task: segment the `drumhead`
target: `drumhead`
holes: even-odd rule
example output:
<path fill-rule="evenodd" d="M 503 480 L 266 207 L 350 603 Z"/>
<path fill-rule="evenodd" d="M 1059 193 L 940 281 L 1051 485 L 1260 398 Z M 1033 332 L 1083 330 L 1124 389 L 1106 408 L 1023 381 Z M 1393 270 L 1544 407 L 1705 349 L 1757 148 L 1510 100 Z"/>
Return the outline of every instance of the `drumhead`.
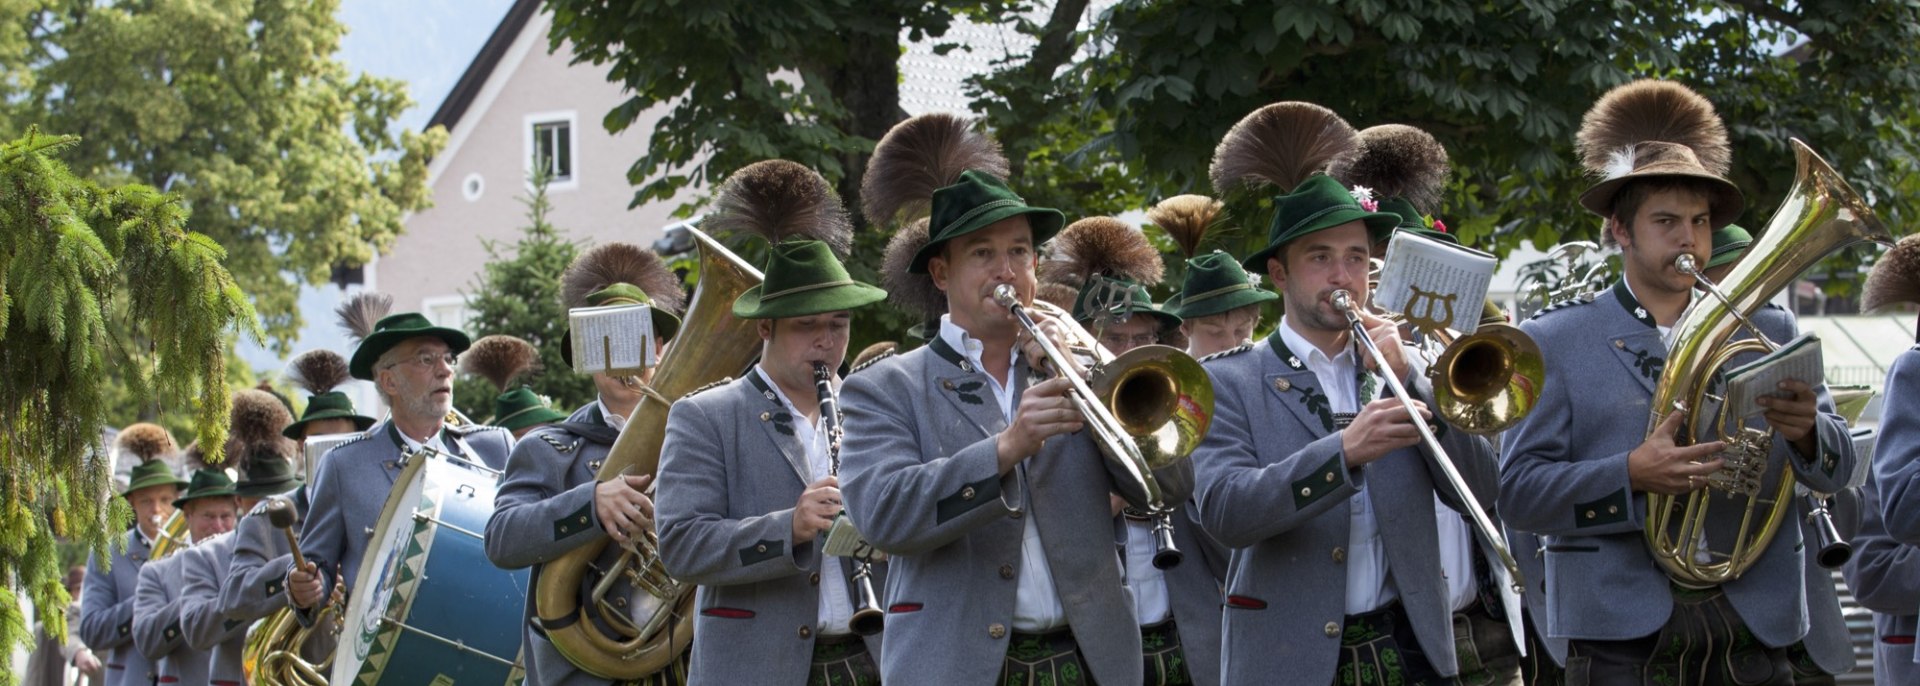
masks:
<path fill-rule="evenodd" d="M 394 632 L 383 619 L 405 617 L 406 607 L 391 607 L 395 599 L 411 597 L 409 583 L 418 583 L 430 540 L 418 540 L 412 515 L 422 506 L 431 507 L 431 502 L 423 502 L 429 465 L 440 461 L 430 458 L 409 460 L 392 487 L 353 586 L 330 678 L 330 683 L 351 684 L 364 669 L 377 675 L 390 653 L 375 650 L 381 639 Z M 375 664 L 368 664 L 370 657 L 379 659 Z"/>

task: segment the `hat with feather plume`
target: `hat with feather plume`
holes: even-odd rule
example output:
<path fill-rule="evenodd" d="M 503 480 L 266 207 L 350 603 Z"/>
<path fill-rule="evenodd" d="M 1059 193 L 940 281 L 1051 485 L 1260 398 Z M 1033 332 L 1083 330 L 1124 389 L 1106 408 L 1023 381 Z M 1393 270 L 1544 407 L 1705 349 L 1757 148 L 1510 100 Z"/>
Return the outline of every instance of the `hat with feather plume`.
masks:
<path fill-rule="evenodd" d="M 1686 86 L 1672 81 L 1644 79 L 1618 86 L 1601 97 L 1583 118 L 1576 145 L 1583 167 L 1601 180 L 1580 195 L 1581 206 L 1602 217 L 1613 217 L 1615 199 L 1622 189 L 1635 181 L 1650 179 L 1686 179 L 1699 184 L 1708 193 L 1712 227 L 1717 229 L 1735 221 L 1743 210 L 1744 196 L 1737 187 L 1725 178 L 1731 164 L 1731 150 L 1726 129 L 1711 102 Z"/>
<path fill-rule="evenodd" d="M 1437 240 L 1458 244 L 1458 238 L 1446 231 L 1444 224 L 1428 219 L 1437 212 L 1451 169 L 1446 149 L 1429 133 L 1416 127 L 1399 124 L 1378 125 L 1360 131 L 1361 149 L 1359 154 L 1336 162 L 1329 173 L 1351 188 L 1365 188 L 1378 200 L 1381 211 L 1396 214 L 1402 219 L 1396 230 L 1410 231 Z"/>
<path fill-rule="evenodd" d="M 425 316 L 416 312 L 389 314 L 392 302 L 389 295 L 364 292 L 347 301 L 336 309 L 342 325 L 358 343 L 349 361 L 349 370 L 352 377 L 370 381 L 375 380 L 375 365 L 386 352 L 408 340 L 424 337 L 441 339 L 455 355 L 466 350 L 471 342 L 467 334 L 455 328 L 436 326 Z"/>
<path fill-rule="evenodd" d="M 1035 246 L 1052 238 L 1066 222 L 1059 210 L 1029 206 L 1005 181 L 1009 167 L 996 142 L 974 129 L 969 119 L 935 112 L 914 117 L 895 125 L 877 144 L 862 181 L 863 210 L 869 222 L 881 226 L 910 221 L 924 214 L 929 218 L 929 240 L 908 264 L 909 272 L 926 273 L 928 263 L 949 240 L 984 229 L 1002 220 L 1023 216 L 1029 220 Z"/>
<path fill-rule="evenodd" d="M 1162 281 L 1164 269 L 1159 252 L 1142 232 L 1113 217 L 1097 216 L 1078 220 L 1066 227 L 1052 243 L 1052 255 L 1040 265 L 1040 279 L 1077 287 L 1071 313 L 1075 320 L 1084 323 L 1122 320 L 1134 314 L 1153 316 L 1161 328 L 1178 326 L 1180 318 L 1161 309 L 1152 301 L 1148 288 Z"/>
<path fill-rule="evenodd" d="M 121 493 L 126 495 L 143 488 L 164 485 L 184 487 L 189 483 L 175 474 L 173 460 L 178 459 L 179 449 L 170 432 L 157 424 L 147 423 L 137 423 L 121 430 L 114 446 L 119 453 L 132 456 L 139 461 L 131 470 L 127 487 Z"/>
<path fill-rule="evenodd" d="M 347 360 L 331 350 L 315 350 L 301 354 L 290 361 L 283 375 L 291 384 L 309 393 L 307 404 L 299 419 L 285 426 L 281 435 L 296 441 L 304 440 L 309 425 L 317 421 L 329 419 L 344 419 L 352 422 L 356 431 L 364 431 L 377 422 L 374 418 L 358 414 L 355 410 L 351 397 L 339 389 L 352 378 Z"/>
<path fill-rule="evenodd" d="M 1224 216 L 1224 205 L 1219 201 L 1202 195 L 1180 195 L 1163 200 L 1147 212 L 1148 221 L 1172 238 L 1186 259 L 1186 269 L 1180 292 L 1161 307 L 1184 320 L 1218 314 L 1246 306 L 1279 299 L 1277 293 L 1258 287 L 1248 273 L 1230 254 L 1217 250 L 1199 253 L 1207 232 Z"/>
<path fill-rule="evenodd" d="M 853 280 L 835 253 L 850 249 L 852 224 L 843 205 L 830 184 L 814 170 L 788 160 L 765 160 L 737 170 L 716 191 L 715 209 L 706 222 L 712 230 L 756 234 L 770 243 L 769 255 L 762 282 L 740 294 L 733 303 L 733 315 L 748 319 L 786 318 L 849 310 L 885 299 L 885 290 Z"/>
<path fill-rule="evenodd" d="M 296 444 L 285 432 L 294 421 L 291 414 L 274 394 L 256 388 L 236 392 L 232 397 L 227 455 L 239 462 L 233 466 L 243 477 L 234 485 L 234 494 L 246 497 L 261 497 L 289 492 L 303 483 L 293 465 Z"/>
<path fill-rule="evenodd" d="M 517 380 L 538 369 L 539 350 L 529 342 L 510 335 L 489 335 L 477 340 L 460 361 L 463 372 L 482 377 L 495 387 L 498 394 L 493 405 L 493 416 L 484 423 L 517 432 L 522 429 L 565 420 L 568 415 L 553 408 L 547 401 L 525 385 L 516 385 Z"/>
<path fill-rule="evenodd" d="M 1377 212 L 1377 203 L 1362 189 L 1351 189 L 1325 173 L 1327 169 L 1358 154 L 1362 142 L 1357 132 L 1334 112 L 1322 106 L 1304 102 L 1282 102 L 1265 106 L 1244 117 L 1228 132 L 1217 147 L 1209 173 L 1217 192 L 1223 196 L 1250 191 L 1275 191 L 1274 214 L 1268 228 L 1269 245 L 1242 260 L 1241 265 L 1249 271 L 1265 271 L 1267 260 L 1285 245 L 1306 235 L 1357 221 L 1362 222 L 1375 241 L 1389 234 L 1401 219 L 1395 214 Z"/>

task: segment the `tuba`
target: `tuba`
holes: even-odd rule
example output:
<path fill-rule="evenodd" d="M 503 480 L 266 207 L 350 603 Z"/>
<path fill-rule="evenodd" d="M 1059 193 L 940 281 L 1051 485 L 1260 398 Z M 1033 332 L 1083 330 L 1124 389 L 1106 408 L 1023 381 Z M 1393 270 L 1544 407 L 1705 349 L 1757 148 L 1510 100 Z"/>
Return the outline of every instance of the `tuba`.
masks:
<path fill-rule="evenodd" d="M 1130 477 L 1115 484 L 1130 506 L 1144 510 L 1154 523 L 1157 549 L 1152 564 L 1162 570 L 1179 565 L 1183 554 L 1174 546 L 1171 517 L 1173 507 L 1163 501 L 1160 486 L 1152 472 L 1187 458 L 1198 447 L 1210 425 L 1214 409 L 1213 386 L 1203 367 L 1185 352 L 1163 345 L 1141 346 L 1114 357 L 1068 313 L 1053 304 L 1036 299 L 1030 307 L 1056 319 L 1069 338 L 1069 351 L 1059 351 L 1028 313 L 1029 307 L 1020 303 L 1012 285 L 1001 284 L 993 293 L 996 302 L 1009 310 L 1046 353 L 1044 363 L 1073 383 L 1068 397 L 1083 419 L 1101 453 Z M 1068 354 L 1090 357 L 1095 363 L 1084 378 L 1076 372 Z M 1044 361 L 1032 360 L 1029 364 L 1038 371 Z"/>
<path fill-rule="evenodd" d="M 557 650 L 581 670 L 605 679 L 636 679 L 665 669 L 687 649 L 692 639 L 692 586 L 678 583 L 667 575 L 657 553 L 658 537 L 650 530 L 635 538 L 610 566 L 599 564 L 610 540 L 584 545 L 544 565 L 533 587 L 535 617 Z M 738 374 L 751 365 L 761 346 L 751 322 L 731 315 L 732 301 L 762 280 L 762 274 L 704 233 L 689 226 L 700 253 L 700 277 L 677 338 L 660 361 L 652 385 L 642 387 L 643 397 L 596 476 L 600 481 L 622 475 L 652 475 L 657 469 L 671 403 L 692 391 Z"/>
<path fill-rule="evenodd" d="M 1798 164 L 1795 184 L 1745 258 L 1718 287 L 1707 285 L 1711 298 L 1695 302 L 1674 325 L 1668 357 L 1651 402 L 1649 435 L 1672 410 L 1709 407 L 1709 392 L 1722 370 L 1737 354 L 1770 352 L 1775 346 L 1749 320 L 1770 298 L 1831 253 L 1863 241 L 1891 244 L 1891 235 L 1873 211 L 1823 159 L 1799 139 L 1791 140 Z M 1761 557 L 1789 510 L 1796 507 L 1792 470 L 1782 469 L 1778 484 L 1772 489 L 1763 488 L 1774 432 L 1745 426 L 1743 417 L 1722 407 L 1705 422 L 1697 415 L 1683 421 L 1674 439 L 1682 445 L 1708 439 L 1727 443 L 1722 470 L 1708 477 L 1707 485 L 1682 497 L 1648 492 L 1645 536 L 1655 561 L 1679 584 L 1699 586 L 1716 585 L 1737 578 Z M 1731 538 L 1713 539 L 1723 531 L 1710 531 L 1708 515 L 1716 505 L 1735 507 L 1738 524 Z M 1677 267 L 1707 283 L 1692 267 L 1692 255 L 1681 255 Z M 1748 328 L 1754 338 L 1728 342 L 1739 328 Z"/>

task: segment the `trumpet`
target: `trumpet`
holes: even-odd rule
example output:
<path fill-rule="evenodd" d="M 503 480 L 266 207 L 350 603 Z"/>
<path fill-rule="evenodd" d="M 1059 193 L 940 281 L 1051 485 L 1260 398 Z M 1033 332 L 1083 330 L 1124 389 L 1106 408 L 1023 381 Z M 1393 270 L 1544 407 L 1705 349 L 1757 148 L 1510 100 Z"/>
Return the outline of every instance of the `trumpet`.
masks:
<path fill-rule="evenodd" d="M 1152 564 L 1162 570 L 1179 565 L 1183 555 L 1174 544 L 1170 507 L 1163 500 L 1159 484 L 1152 472 L 1187 458 L 1204 437 L 1213 413 L 1212 383 L 1198 362 L 1178 349 L 1157 345 L 1141 346 L 1116 357 L 1107 354 L 1098 342 L 1059 308 L 1040 301 L 1034 304 L 1071 327 L 1068 333 L 1097 363 L 1086 378 L 1075 372 L 1069 358 L 1041 330 L 1010 284 L 1001 284 L 993 292 L 996 303 L 1007 308 L 1042 349 L 1048 365 L 1071 382 L 1067 398 L 1086 423 L 1103 455 L 1123 470 L 1128 478 L 1115 483 L 1131 506 L 1144 510 L 1154 523 L 1156 550 Z"/>
<path fill-rule="evenodd" d="M 833 371 L 825 362 L 814 362 L 813 371 L 823 429 L 828 440 L 828 450 L 830 475 L 838 477 L 841 441 L 844 433 L 833 385 Z M 855 633 L 863 636 L 877 634 L 884 628 L 884 615 L 871 581 L 871 560 L 863 558 L 855 558 L 853 579 L 856 585 L 855 610 L 849 626 Z"/>
<path fill-rule="evenodd" d="M 1358 312 L 1359 306 L 1348 291 L 1342 289 L 1332 292 L 1331 303 L 1347 317 L 1355 343 L 1365 349 L 1393 394 L 1411 417 L 1423 443 L 1453 490 L 1458 494 L 1471 522 L 1478 533 L 1494 550 L 1510 576 L 1511 586 L 1516 594 L 1525 594 L 1525 585 L 1523 575 L 1505 543 L 1505 538 L 1475 498 L 1450 458 L 1425 422 L 1420 419 L 1411 397 L 1398 378 L 1392 373 L 1384 355 L 1371 339 Z"/>

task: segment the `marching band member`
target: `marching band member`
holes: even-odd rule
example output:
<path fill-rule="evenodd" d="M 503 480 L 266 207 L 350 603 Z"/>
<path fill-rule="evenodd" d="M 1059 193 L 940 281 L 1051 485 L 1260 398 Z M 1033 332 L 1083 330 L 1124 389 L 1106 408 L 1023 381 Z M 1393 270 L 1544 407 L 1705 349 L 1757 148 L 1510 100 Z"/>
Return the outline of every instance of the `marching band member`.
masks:
<path fill-rule="evenodd" d="M 1278 299 L 1277 293 L 1261 288 L 1232 256 L 1220 250 L 1199 254 L 1199 247 L 1208 230 L 1221 216 L 1224 204 L 1211 198 L 1197 195 L 1181 195 L 1164 200 L 1148 212 L 1148 220 L 1172 237 L 1186 259 L 1186 270 L 1180 292 L 1164 309 L 1181 319 L 1179 328 L 1188 340 L 1186 352 L 1198 359 L 1248 343 L 1261 318 L 1261 304 Z"/>
<path fill-rule="evenodd" d="M 862 596 L 856 560 L 823 555 L 824 538 L 842 509 L 837 477 L 840 419 L 824 414 L 848 343 L 851 310 L 885 299 L 883 290 L 851 279 L 833 251 L 851 245 L 851 223 L 830 185 L 814 171 L 788 161 L 774 160 L 743 167 L 718 189 L 714 213 L 706 221 L 717 231 L 754 232 L 769 240 L 770 252 L 763 283 L 746 291 L 732 304 L 735 317 L 757 321 L 763 350 L 758 364 L 732 382 L 684 397 L 672 407 L 660 464 L 657 511 L 662 555 L 668 572 L 684 582 L 699 584 L 690 684 L 872 685 L 880 683 L 881 635 L 860 635 L 853 615 Z M 737 648 L 755 646 L 755 660 L 740 660 Z M 825 391 L 817 383 L 817 368 L 826 370 Z M 865 582 L 883 587 L 885 579 L 877 575 Z"/>
<path fill-rule="evenodd" d="M 1546 383 L 1535 409 L 1508 436 L 1503 459 L 1500 510 L 1512 527 L 1542 534 L 1547 544 L 1548 635 L 1569 640 L 1568 681 L 1599 684 L 1706 683 L 1791 684 L 1786 648 L 1802 637 L 1807 623 L 1799 527 L 1783 527 L 1753 566 L 1731 582 L 1693 589 L 1673 581 L 1654 561 L 1643 533 L 1647 491 L 1682 496 L 1703 487 L 1722 464 L 1718 440 L 1679 448 L 1673 438 L 1684 410 L 1675 409 L 1652 431 L 1646 430 L 1649 405 L 1668 351 L 1666 332 L 1694 296 L 1695 280 L 1673 267 L 1676 256 L 1688 253 L 1705 262 L 1712 230 L 1730 223 L 1741 212 L 1742 195 L 1723 175 L 1729 163 L 1725 130 L 1708 101 L 1674 82 L 1638 81 L 1609 91 L 1585 117 L 1579 141 L 1585 164 L 1606 178 L 1582 194 L 1582 206 L 1606 219 L 1606 237 L 1621 247 L 1624 276 L 1608 291 L 1544 311 L 1521 327 L 1539 344 L 1546 361 Z M 1767 465 L 1772 474 L 1788 467 L 1812 489 L 1830 492 L 1855 459 L 1843 420 L 1829 412 L 1824 389 L 1790 380 L 1753 410 L 1748 427 L 1771 426 L 1776 433 Z M 1781 310 L 1762 309 L 1752 319 L 1774 341 L 1791 340 L 1794 326 Z"/>
<path fill-rule="evenodd" d="M 539 350 L 523 339 L 506 335 L 489 335 L 476 340 L 460 360 L 462 371 L 485 379 L 500 392 L 493 403 L 493 414 L 483 423 L 510 431 L 516 442 L 535 428 L 567 420 L 569 415 L 552 408 L 546 399 L 538 395 L 528 386 L 513 386 L 514 381 L 537 370 L 539 366 Z"/>
<path fill-rule="evenodd" d="M 1117 557 L 1108 494 L 1116 489 L 1114 478 L 1069 402 L 1066 378 L 1028 383 L 1033 366 L 1043 358 L 993 291 L 1011 285 L 1021 302 L 1032 302 L 1038 246 L 1058 232 L 1065 219 L 1058 211 L 1029 206 L 1003 182 L 1007 164 L 994 143 L 955 116 L 923 115 L 898 124 L 878 145 L 861 187 L 868 219 L 882 225 L 930 209 L 929 240 L 907 264 L 909 275 L 926 275 L 946 296 L 947 308 L 928 345 L 875 363 L 849 379 L 842 393 L 847 425 L 841 490 L 854 524 L 889 560 L 887 651 L 881 658 L 883 679 L 900 683 L 922 681 L 931 673 L 945 683 L 1138 683 L 1142 680 L 1140 636 Z M 1191 493 L 1191 464 L 1183 460 L 1157 474 L 1166 502 L 1183 502 Z M 1071 324 L 1043 317 L 1049 334 Z"/>
<path fill-rule="evenodd" d="M 363 294 L 342 306 L 342 319 L 360 341 L 348 364 L 352 377 L 374 382 L 392 415 L 353 440 L 330 449 L 313 471 L 309 508 L 299 541 L 312 569 L 290 566 L 287 572 L 288 599 L 303 621 L 310 621 L 314 611 L 330 602 L 334 585 L 350 594 L 363 556 L 405 455 L 428 448 L 497 469 L 503 467 L 513 439 L 503 428 L 480 426 L 447 427 L 445 421 L 452 408 L 452 376 L 457 355 L 470 347 L 467 335 L 455 329 L 434 326 L 418 313 L 386 314 L 392 301 L 383 295 Z"/>
<path fill-rule="evenodd" d="M 1884 398 L 1872 461 L 1874 473 L 1863 496 L 1863 523 L 1855 543 L 1855 554 L 1846 567 L 1847 582 L 1861 604 L 1875 611 L 1875 676 L 1878 684 L 1908 684 L 1920 679 L 1914 642 L 1920 627 L 1920 525 L 1920 503 L 1913 487 L 1920 471 L 1920 412 L 1915 412 L 1920 392 L 1920 345 L 1896 357 L 1883 388 Z M 1901 303 L 1920 303 L 1920 236 L 1905 236 L 1875 264 L 1865 284 L 1861 310 L 1868 313 Z"/>
<path fill-rule="evenodd" d="M 236 525 L 232 552 L 221 593 L 220 612 L 228 620 L 250 624 L 290 605 L 284 594 L 286 578 L 293 562 L 286 536 L 274 528 L 256 505 Z M 307 391 L 310 396 L 300 419 L 285 426 L 280 435 L 294 442 L 297 455 L 305 449 L 307 437 L 362 432 L 377 422 L 372 418 L 355 413 L 351 398 L 338 389 L 351 379 L 346 359 L 329 350 L 314 350 L 295 357 L 288 365 L 287 381 Z M 250 462 L 246 480 L 236 491 L 291 489 L 291 498 L 298 520 L 304 520 L 310 504 L 306 484 L 290 463 L 284 480 L 273 472 L 281 467 L 270 460 L 257 464 Z"/>
<path fill-rule="evenodd" d="M 184 562 L 192 548 L 184 548 L 142 567 L 139 576 L 132 627 L 135 646 L 156 664 L 157 684 L 209 684 L 209 654 L 187 646 L 181 616 Z M 232 529 L 237 513 L 232 480 L 223 469 L 206 467 L 194 471 L 187 489 L 172 505 L 184 513 L 190 538 L 184 545 L 197 546 Z M 196 447 L 188 447 L 189 463 L 195 462 Z"/>
<path fill-rule="evenodd" d="M 528 588 L 538 587 L 542 564 L 605 536 L 622 543 L 651 525 L 654 505 L 645 492 L 649 477 L 625 476 L 598 482 L 597 475 L 617 436 L 641 401 L 640 389 L 628 379 L 595 372 L 593 379 L 599 398 L 575 410 L 564 422 L 538 427 L 515 445 L 485 530 L 487 555 L 496 566 L 512 569 L 533 566 Z M 568 308 L 648 304 L 657 351 L 678 332 L 685 297 L 679 280 L 654 253 L 628 243 L 607 243 L 595 247 L 578 256 L 562 275 L 562 297 Z M 581 671 L 556 649 L 534 617 L 533 594 L 529 591 L 523 626 L 523 652 L 530 686 L 612 683 Z M 683 663 L 679 662 L 649 678 L 658 683 L 678 683 Z M 640 380 L 649 380 L 654 369 L 648 368 Z"/>
<path fill-rule="evenodd" d="M 1201 534 L 1191 506 L 1181 504 L 1172 515 L 1175 547 L 1192 553 L 1180 564 L 1164 571 L 1154 566 L 1156 538 L 1152 517 L 1126 506 L 1118 495 L 1110 495 L 1123 543 L 1125 576 L 1135 601 L 1135 617 L 1141 628 L 1145 684 L 1219 684 L 1219 630 L 1226 551 Z M 1071 223 L 1052 242 L 1054 258 L 1043 262 L 1042 278 L 1054 283 L 1081 284 L 1069 306 L 1072 317 L 1091 332 L 1108 353 L 1116 356 L 1138 347 L 1160 343 L 1162 334 L 1180 329 L 1182 320 L 1154 305 L 1146 288 L 1163 278 L 1159 252 L 1142 233 L 1111 217 L 1090 217 Z"/>
<path fill-rule="evenodd" d="M 188 648 L 209 655 L 208 676 L 213 686 L 243 686 L 245 679 L 242 661 L 250 621 L 228 619 L 222 610 L 221 597 L 226 584 L 237 539 L 232 533 L 224 533 L 192 548 L 180 551 L 182 584 L 179 603 L 180 623 Z M 289 462 L 295 445 L 281 433 L 293 420 L 285 406 L 272 393 L 251 389 L 233 395 L 227 458 L 240 466 L 245 478 L 233 486 L 239 513 L 251 512 L 263 497 L 287 492 L 301 484 Z"/>
<path fill-rule="evenodd" d="M 1315 104 L 1292 102 L 1266 106 L 1236 124 L 1216 152 L 1212 173 L 1217 191 L 1270 183 L 1284 193 L 1274 199 L 1267 247 L 1241 261 L 1248 270 L 1264 270 L 1283 296 L 1284 316 L 1268 339 L 1206 359 L 1216 398 L 1214 422 L 1194 460 L 1200 476 L 1199 503 L 1202 526 L 1223 544 L 1235 548 L 1228 576 L 1222 653 L 1225 683 L 1335 684 L 1374 683 L 1449 684 L 1456 670 L 1451 594 L 1443 573 L 1435 494 L 1454 504 L 1473 497 L 1490 509 L 1497 480 L 1492 452 L 1485 439 L 1445 427 L 1423 404 L 1432 394 L 1419 359 L 1400 339 L 1395 324 L 1356 309 L 1389 368 L 1374 370 L 1333 294 L 1344 289 L 1355 303 L 1367 302 L 1370 248 L 1402 220 L 1396 215 L 1373 211 L 1334 178 L 1316 172 L 1357 146 L 1359 136 L 1333 113 Z M 1454 493 L 1441 477 L 1413 422 L 1429 421 L 1473 493 Z M 1384 391 L 1380 374 L 1393 374 L 1415 396 L 1420 418 Z"/>
<path fill-rule="evenodd" d="M 104 686 L 152 685 L 156 677 L 152 661 L 133 645 L 133 623 L 139 574 L 161 532 L 160 526 L 174 511 L 173 503 L 187 482 L 177 477 L 168 461 L 177 451 L 173 438 L 163 427 L 142 422 L 123 429 L 116 442 L 116 454 L 128 454 L 137 460 L 123 494 L 135 514 L 135 526 L 127 533 L 125 547 L 113 551 L 106 565 L 96 555 L 90 556 L 83 588 L 80 635 L 83 642 L 103 659 L 105 665 Z"/>
<path fill-rule="evenodd" d="M 1521 649 L 1526 638 L 1520 617 L 1508 617 L 1507 607 L 1520 608 L 1523 602 L 1505 576 L 1495 572 L 1504 568 L 1497 552 L 1475 538 L 1466 515 L 1451 510 L 1436 496 L 1434 503 L 1440 540 L 1441 566 L 1447 582 L 1448 601 L 1452 608 L 1458 681 L 1462 684 L 1504 684 L 1516 686 L 1522 682 Z M 1416 127 L 1389 123 L 1360 131 L 1362 153 L 1335 164 L 1330 174 L 1357 192 L 1378 199 L 1378 209 L 1401 218 L 1393 233 L 1406 232 L 1458 246 L 1461 241 L 1435 216 L 1451 170 L 1447 151 L 1432 135 Z M 1374 244 L 1372 254 L 1384 259 L 1390 235 Z M 1488 512 L 1495 525 L 1500 524 L 1497 513 Z M 1417 331 L 1408 325 L 1402 332 Z"/>

